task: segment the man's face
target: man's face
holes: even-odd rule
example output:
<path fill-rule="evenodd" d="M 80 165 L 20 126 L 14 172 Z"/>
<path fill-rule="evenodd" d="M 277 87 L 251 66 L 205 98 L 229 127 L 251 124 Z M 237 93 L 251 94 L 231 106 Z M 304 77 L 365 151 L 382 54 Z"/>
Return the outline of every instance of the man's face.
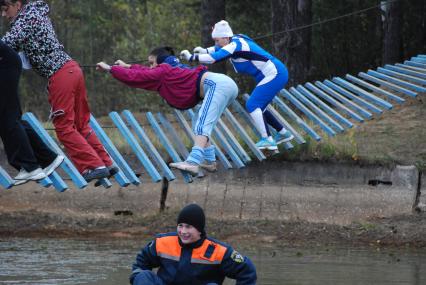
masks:
<path fill-rule="evenodd" d="M 177 227 L 177 232 L 179 237 L 183 244 L 188 244 L 193 243 L 201 239 L 201 232 L 199 232 L 196 228 L 191 225 L 184 223 L 180 223 Z"/>
<path fill-rule="evenodd" d="M 148 61 L 150 68 L 153 68 L 157 66 L 158 65 L 156 59 L 157 61 L 157 57 L 153 55 L 149 55 L 148 57 Z"/>
<path fill-rule="evenodd" d="M 19 1 L 15 2 L 17 3 L 12 3 L 8 1 L 6 1 L 6 5 L 5 6 L 1 6 L 1 16 L 6 18 L 9 22 L 13 21 L 18 14 L 22 6 L 22 3 Z"/>
<path fill-rule="evenodd" d="M 228 37 L 223 37 L 219 38 L 213 38 L 214 42 L 215 40 L 215 45 L 220 47 L 224 47 L 226 45 L 230 43 L 228 42 L 230 42 Z"/>

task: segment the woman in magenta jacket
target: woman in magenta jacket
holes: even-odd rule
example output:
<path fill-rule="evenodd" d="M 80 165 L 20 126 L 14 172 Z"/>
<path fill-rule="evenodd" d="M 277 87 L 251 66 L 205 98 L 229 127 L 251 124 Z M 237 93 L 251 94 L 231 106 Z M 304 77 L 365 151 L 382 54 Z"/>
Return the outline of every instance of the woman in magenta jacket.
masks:
<path fill-rule="evenodd" d="M 98 69 L 110 72 L 113 77 L 131 87 L 154 91 L 158 92 L 161 97 L 171 106 L 178 109 L 189 109 L 201 102 L 201 105 L 196 122 L 193 128 L 195 136 L 194 145 L 187 159 L 183 162 L 171 163 L 171 167 L 186 171 L 194 175 L 198 175 L 200 166 L 209 171 L 216 171 L 216 163 L 215 150 L 209 139 L 212 131 L 221 115 L 225 109 L 238 95 L 238 88 L 234 81 L 229 77 L 223 74 L 208 72 L 206 67 L 201 65 L 194 68 L 188 68 L 180 66 L 173 66 L 164 62 L 168 56 L 162 56 L 168 52 L 163 48 L 153 50 L 148 58 L 150 66 L 135 65 L 129 65 L 119 59 L 113 67 L 103 62 L 98 63 Z"/>

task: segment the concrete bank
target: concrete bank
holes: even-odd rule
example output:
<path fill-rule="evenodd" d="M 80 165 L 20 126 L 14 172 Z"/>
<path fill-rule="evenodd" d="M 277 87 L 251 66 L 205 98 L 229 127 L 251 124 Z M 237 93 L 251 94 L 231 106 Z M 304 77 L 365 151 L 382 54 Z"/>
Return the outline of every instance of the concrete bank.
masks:
<path fill-rule="evenodd" d="M 208 215 L 224 219 L 236 219 L 299 220 L 311 222 L 320 222 L 343 225 L 373 217 L 386 217 L 410 213 L 416 201 L 422 203 L 422 197 L 417 195 L 419 188 L 419 174 L 414 166 L 398 166 L 392 169 L 383 167 L 325 163 L 296 163 L 269 161 L 259 163 L 253 163 L 247 168 L 228 171 L 221 171 L 196 180 L 191 184 L 184 184 L 181 178 L 169 183 L 166 204 L 167 208 L 176 209 L 190 202 L 196 202 L 204 206 Z M 149 177 L 142 177 L 143 181 L 142 185 L 120 188 L 115 185 L 109 189 L 90 187 L 82 190 L 71 189 L 63 193 L 57 193 L 53 188 L 45 189 L 33 183 L 7 190 L 0 190 L 0 212 L 7 212 L 31 210 L 43 212 L 60 212 L 66 215 L 82 215 L 111 216 L 118 213 L 131 213 L 135 215 L 149 215 L 159 212 L 162 184 L 151 183 Z"/>

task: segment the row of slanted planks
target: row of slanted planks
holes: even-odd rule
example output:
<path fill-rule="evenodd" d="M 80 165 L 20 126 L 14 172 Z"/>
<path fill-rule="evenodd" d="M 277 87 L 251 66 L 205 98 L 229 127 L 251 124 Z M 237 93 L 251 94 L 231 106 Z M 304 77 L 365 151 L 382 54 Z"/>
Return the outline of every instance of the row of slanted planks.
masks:
<path fill-rule="evenodd" d="M 393 108 L 394 104 L 402 104 L 410 97 L 415 97 L 422 93 L 426 93 L 426 55 L 419 55 L 401 63 L 389 65 L 365 72 L 360 72 L 357 76 L 349 75 L 297 86 L 282 90 L 268 108 L 295 137 L 293 141 L 284 144 L 285 149 L 290 150 L 297 144 L 305 143 L 304 134 L 318 141 L 322 139 L 318 131 L 329 136 L 334 136 L 385 111 Z M 192 141 L 191 121 L 195 114 L 195 110 L 180 111 L 174 110 L 167 116 L 162 113 L 146 113 L 147 124 L 142 126 L 130 111 L 126 110 L 121 113 L 111 112 L 109 116 L 115 127 L 130 147 L 139 162 L 153 182 L 160 182 L 163 177 L 170 181 L 176 179 L 176 175 L 181 176 L 185 182 L 190 183 L 194 178 L 186 172 L 172 172 L 167 163 L 172 161 L 176 162 L 184 160 L 190 151 L 184 141 Z M 239 168 L 245 167 L 252 159 L 265 160 L 265 155 L 255 147 L 255 141 L 259 136 L 248 114 L 240 103 L 236 101 L 224 112 L 213 133 L 211 140 L 216 146 L 218 159 L 224 169 Z M 90 124 L 120 170 L 113 179 L 122 187 L 140 184 L 142 179 L 122 156 L 104 130 L 92 115 Z M 70 180 L 81 190 L 88 185 L 67 157 L 61 166 L 62 177 L 57 171 L 39 183 L 45 187 L 52 186 L 61 193 L 69 187 L 65 180 Z M 22 116 L 33 127 L 48 146 L 58 153 L 64 154 L 57 143 L 48 133 L 33 114 L 27 113 Z M 0 187 L 11 188 L 14 182 L 10 175 L 0 166 Z M 108 189 L 113 184 L 109 179 L 102 179 L 97 183 Z M 243 99 L 247 99 L 248 95 L 244 94 Z"/>

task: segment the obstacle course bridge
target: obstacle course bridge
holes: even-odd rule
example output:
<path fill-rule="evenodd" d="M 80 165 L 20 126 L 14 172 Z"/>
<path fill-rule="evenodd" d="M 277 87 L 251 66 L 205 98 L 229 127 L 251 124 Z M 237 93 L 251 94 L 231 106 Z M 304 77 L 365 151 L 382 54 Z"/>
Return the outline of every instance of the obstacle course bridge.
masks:
<path fill-rule="evenodd" d="M 335 136 L 354 126 L 354 123 L 360 123 L 393 108 L 394 104 L 402 104 L 410 97 L 415 97 L 422 93 L 426 93 L 426 55 L 421 54 L 404 62 L 358 73 L 357 77 L 348 74 L 344 77 L 335 77 L 330 80 L 318 81 L 281 90 L 268 108 L 295 137 L 294 141 L 285 143 L 284 147 L 289 151 L 296 144 L 305 144 L 305 138 L 292 125 L 297 125 L 300 130 L 319 142 L 322 136 L 309 124 L 309 120 L 321 129 L 325 135 Z M 147 134 L 146 127 L 142 127 L 130 111 L 126 110 L 121 113 L 112 112 L 108 115 L 121 135 L 130 146 L 137 159 L 154 182 L 159 182 L 164 178 L 171 181 L 177 178 L 175 173 L 171 171 L 163 157 L 167 153 L 169 161 L 178 162 L 186 158 L 189 152 L 181 135 L 182 131 L 192 143 L 193 136 L 189 122 L 195 115 L 194 110 L 181 111 L 173 109 L 173 114 L 181 129 L 179 133 L 164 113 L 146 113 L 147 122 L 164 150 L 160 152 Z M 216 153 L 221 164 L 225 169 L 243 168 L 254 158 L 261 160 L 266 159 L 265 155 L 255 147 L 255 142 L 246 130 L 251 129 L 255 135 L 259 136 L 249 115 L 239 102 L 235 101 L 224 113 L 213 132 L 211 141 L 216 147 Z M 114 177 L 116 182 L 122 187 L 141 184 L 142 180 L 119 152 L 104 130 L 92 115 L 90 122 L 91 126 L 120 170 Z M 32 113 L 27 113 L 22 116 L 40 136 L 46 144 L 56 152 L 65 156 L 65 160 L 61 165 L 62 170 L 80 190 L 89 185 L 80 174 L 55 141 Z M 38 182 L 45 187 L 53 186 L 59 193 L 67 190 L 69 186 L 58 172 L 53 172 L 49 177 Z M 14 181 L 4 169 L 0 166 L 0 186 L 7 189 L 14 186 Z M 194 178 L 186 172 L 178 171 L 185 182 L 190 183 Z M 109 179 L 102 179 L 98 183 L 107 189 L 113 184 Z M 198 176 L 204 176 L 202 172 Z M 243 96 L 246 100 L 248 95 Z"/>

